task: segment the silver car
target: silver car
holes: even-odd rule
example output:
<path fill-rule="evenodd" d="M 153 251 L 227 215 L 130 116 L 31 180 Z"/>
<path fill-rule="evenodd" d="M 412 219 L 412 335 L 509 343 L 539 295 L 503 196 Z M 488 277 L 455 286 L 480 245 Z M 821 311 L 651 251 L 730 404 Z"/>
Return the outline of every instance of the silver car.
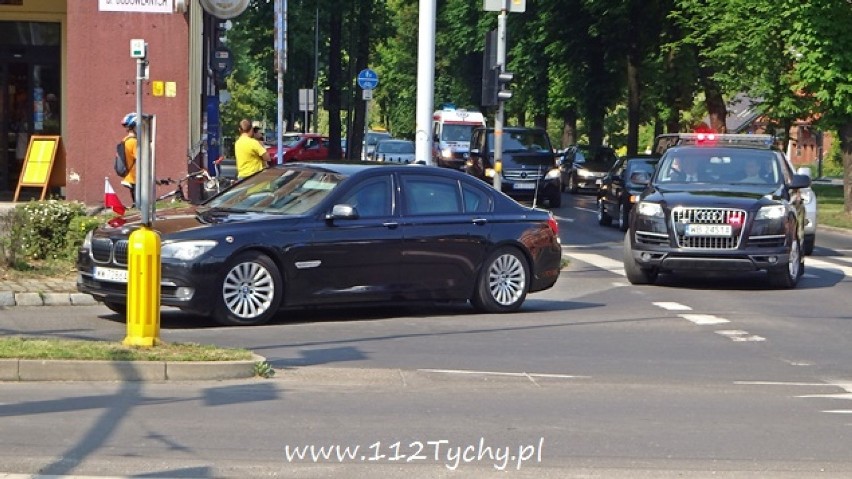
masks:
<path fill-rule="evenodd" d="M 806 255 L 811 255 L 814 249 L 816 236 L 818 204 L 815 192 L 810 187 L 799 190 L 805 207 L 806 223 L 804 229 L 803 253 Z M 808 167 L 801 167 L 795 170 L 797 174 L 805 175 L 811 177 L 811 169 Z M 788 157 L 787 160 L 790 164 L 791 168 L 795 169 Z"/>

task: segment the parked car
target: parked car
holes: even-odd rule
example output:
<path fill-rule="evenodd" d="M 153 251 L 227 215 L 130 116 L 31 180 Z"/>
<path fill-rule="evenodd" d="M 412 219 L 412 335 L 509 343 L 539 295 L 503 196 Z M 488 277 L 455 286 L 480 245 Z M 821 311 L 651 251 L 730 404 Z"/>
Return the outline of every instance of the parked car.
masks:
<path fill-rule="evenodd" d="M 371 130 L 365 133 L 362 151 L 362 160 L 369 160 L 371 157 L 377 143 L 383 140 L 392 139 L 392 135 L 388 132 L 384 131 L 375 131 Z"/>
<path fill-rule="evenodd" d="M 571 193 L 590 192 L 597 194 L 601 181 L 618 160 L 618 156 L 612 148 L 602 146 L 593 149 L 587 145 L 572 145 L 565 149 L 558 160 L 559 168 L 561 172 L 563 189 Z"/>
<path fill-rule="evenodd" d="M 253 325 L 268 322 L 280 309 L 384 301 L 469 301 L 476 310 L 493 313 L 517 311 L 529 293 L 551 288 L 558 279 L 562 255 L 557 222 L 548 211 L 523 206 L 472 177 L 458 171 L 428 166 L 337 163 L 292 163 L 267 169 L 239 182 L 203 205 L 157 214 L 152 226 L 161 236 L 161 304 L 212 317 L 224 325 Z M 128 286 L 128 237 L 139 225 L 138 221 L 119 226 L 102 225 L 88 234 L 77 255 L 78 290 L 90 294 L 116 313 L 124 313 Z"/>
<path fill-rule="evenodd" d="M 806 221 L 804 231 L 803 251 L 805 255 L 812 255 L 815 245 L 818 210 L 818 203 L 816 194 L 810 187 L 800 189 L 799 192 L 805 207 L 805 213 Z M 807 167 L 801 167 L 796 170 L 797 173 L 811 178 L 811 170 Z M 794 168 L 788 157 L 787 158 L 791 168 Z"/>
<path fill-rule="evenodd" d="M 371 159 L 373 161 L 408 164 L 415 162 L 415 142 L 408 140 L 389 139 L 380 141 L 376 144 Z"/>
<path fill-rule="evenodd" d="M 601 226 L 611 226 L 615 220 L 617 228 L 626 232 L 630 211 L 653 174 L 657 162 L 660 158 L 653 156 L 639 155 L 630 157 L 620 158 L 609 172 L 603 177 L 598 194 L 598 221 Z"/>
<path fill-rule="evenodd" d="M 804 271 L 804 245 L 805 207 L 799 190 L 810 186 L 810 177 L 795 173 L 783 153 L 774 149 L 771 135 L 680 134 L 678 142 L 666 150 L 658 164 L 655 173 L 630 215 L 628 232 L 625 236 L 623 261 L 627 279 L 634 284 L 653 284 L 660 273 L 699 272 L 733 272 L 766 271 L 770 285 L 779 288 L 795 288 Z"/>
<path fill-rule="evenodd" d="M 283 163 L 302 161 L 311 161 L 324 160 L 328 159 L 328 150 L 329 140 L 327 136 L 315 133 L 286 133 L 282 139 L 282 159 Z M 277 145 L 269 145 L 266 150 L 274 161 L 277 157 Z"/>
<path fill-rule="evenodd" d="M 557 167 L 550 140 L 545 130 L 537 128 L 513 127 L 503 128 L 502 169 L 496 169 L 494 159 L 494 141 L 495 137 L 493 128 L 478 128 L 473 131 L 469 156 L 465 166 L 465 172 L 491 184 L 495 175 L 500 175 L 501 190 L 510 197 L 517 199 L 542 201 L 552 208 L 560 208 L 562 201 L 562 193 L 560 173 Z"/>

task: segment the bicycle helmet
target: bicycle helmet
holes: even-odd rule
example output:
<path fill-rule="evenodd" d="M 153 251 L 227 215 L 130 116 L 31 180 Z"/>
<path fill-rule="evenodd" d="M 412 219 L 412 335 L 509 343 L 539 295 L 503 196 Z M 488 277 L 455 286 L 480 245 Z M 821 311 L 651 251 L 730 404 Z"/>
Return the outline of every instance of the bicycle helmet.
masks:
<path fill-rule="evenodd" d="M 132 112 L 125 115 L 122 120 L 121 125 L 127 127 L 135 127 L 136 125 L 136 120 L 137 116 L 135 112 Z"/>

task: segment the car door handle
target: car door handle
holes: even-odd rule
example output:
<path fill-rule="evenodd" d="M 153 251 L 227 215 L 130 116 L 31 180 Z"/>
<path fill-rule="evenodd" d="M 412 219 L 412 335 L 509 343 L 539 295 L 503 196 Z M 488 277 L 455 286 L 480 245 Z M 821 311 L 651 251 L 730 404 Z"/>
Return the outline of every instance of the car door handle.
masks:
<path fill-rule="evenodd" d="M 474 218 L 471 222 L 477 225 L 483 225 L 487 223 L 487 219 L 485 218 Z"/>
<path fill-rule="evenodd" d="M 383 225 L 384 226 L 389 229 L 394 229 L 398 227 L 400 225 L 396 222 L 384 222 Z"/>

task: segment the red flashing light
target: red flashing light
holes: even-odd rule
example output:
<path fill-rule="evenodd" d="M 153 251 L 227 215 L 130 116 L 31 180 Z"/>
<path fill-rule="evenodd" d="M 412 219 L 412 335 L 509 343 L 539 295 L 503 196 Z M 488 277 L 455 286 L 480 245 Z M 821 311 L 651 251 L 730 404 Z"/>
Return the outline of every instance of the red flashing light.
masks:
<path fill-rule="evenodd" d="M 727 222 L 732 226 L 736 227 L 738 226 L 742 226 L 744 221 L 744 216 L 740 213 L 731 213 L 728 218 Z"/>
<path fill-rule="evenodd" d="M 716 135 L 713 133 L 698 133 L 697 138 L 698 142 L 714 142 L 716 139 Z"/>

